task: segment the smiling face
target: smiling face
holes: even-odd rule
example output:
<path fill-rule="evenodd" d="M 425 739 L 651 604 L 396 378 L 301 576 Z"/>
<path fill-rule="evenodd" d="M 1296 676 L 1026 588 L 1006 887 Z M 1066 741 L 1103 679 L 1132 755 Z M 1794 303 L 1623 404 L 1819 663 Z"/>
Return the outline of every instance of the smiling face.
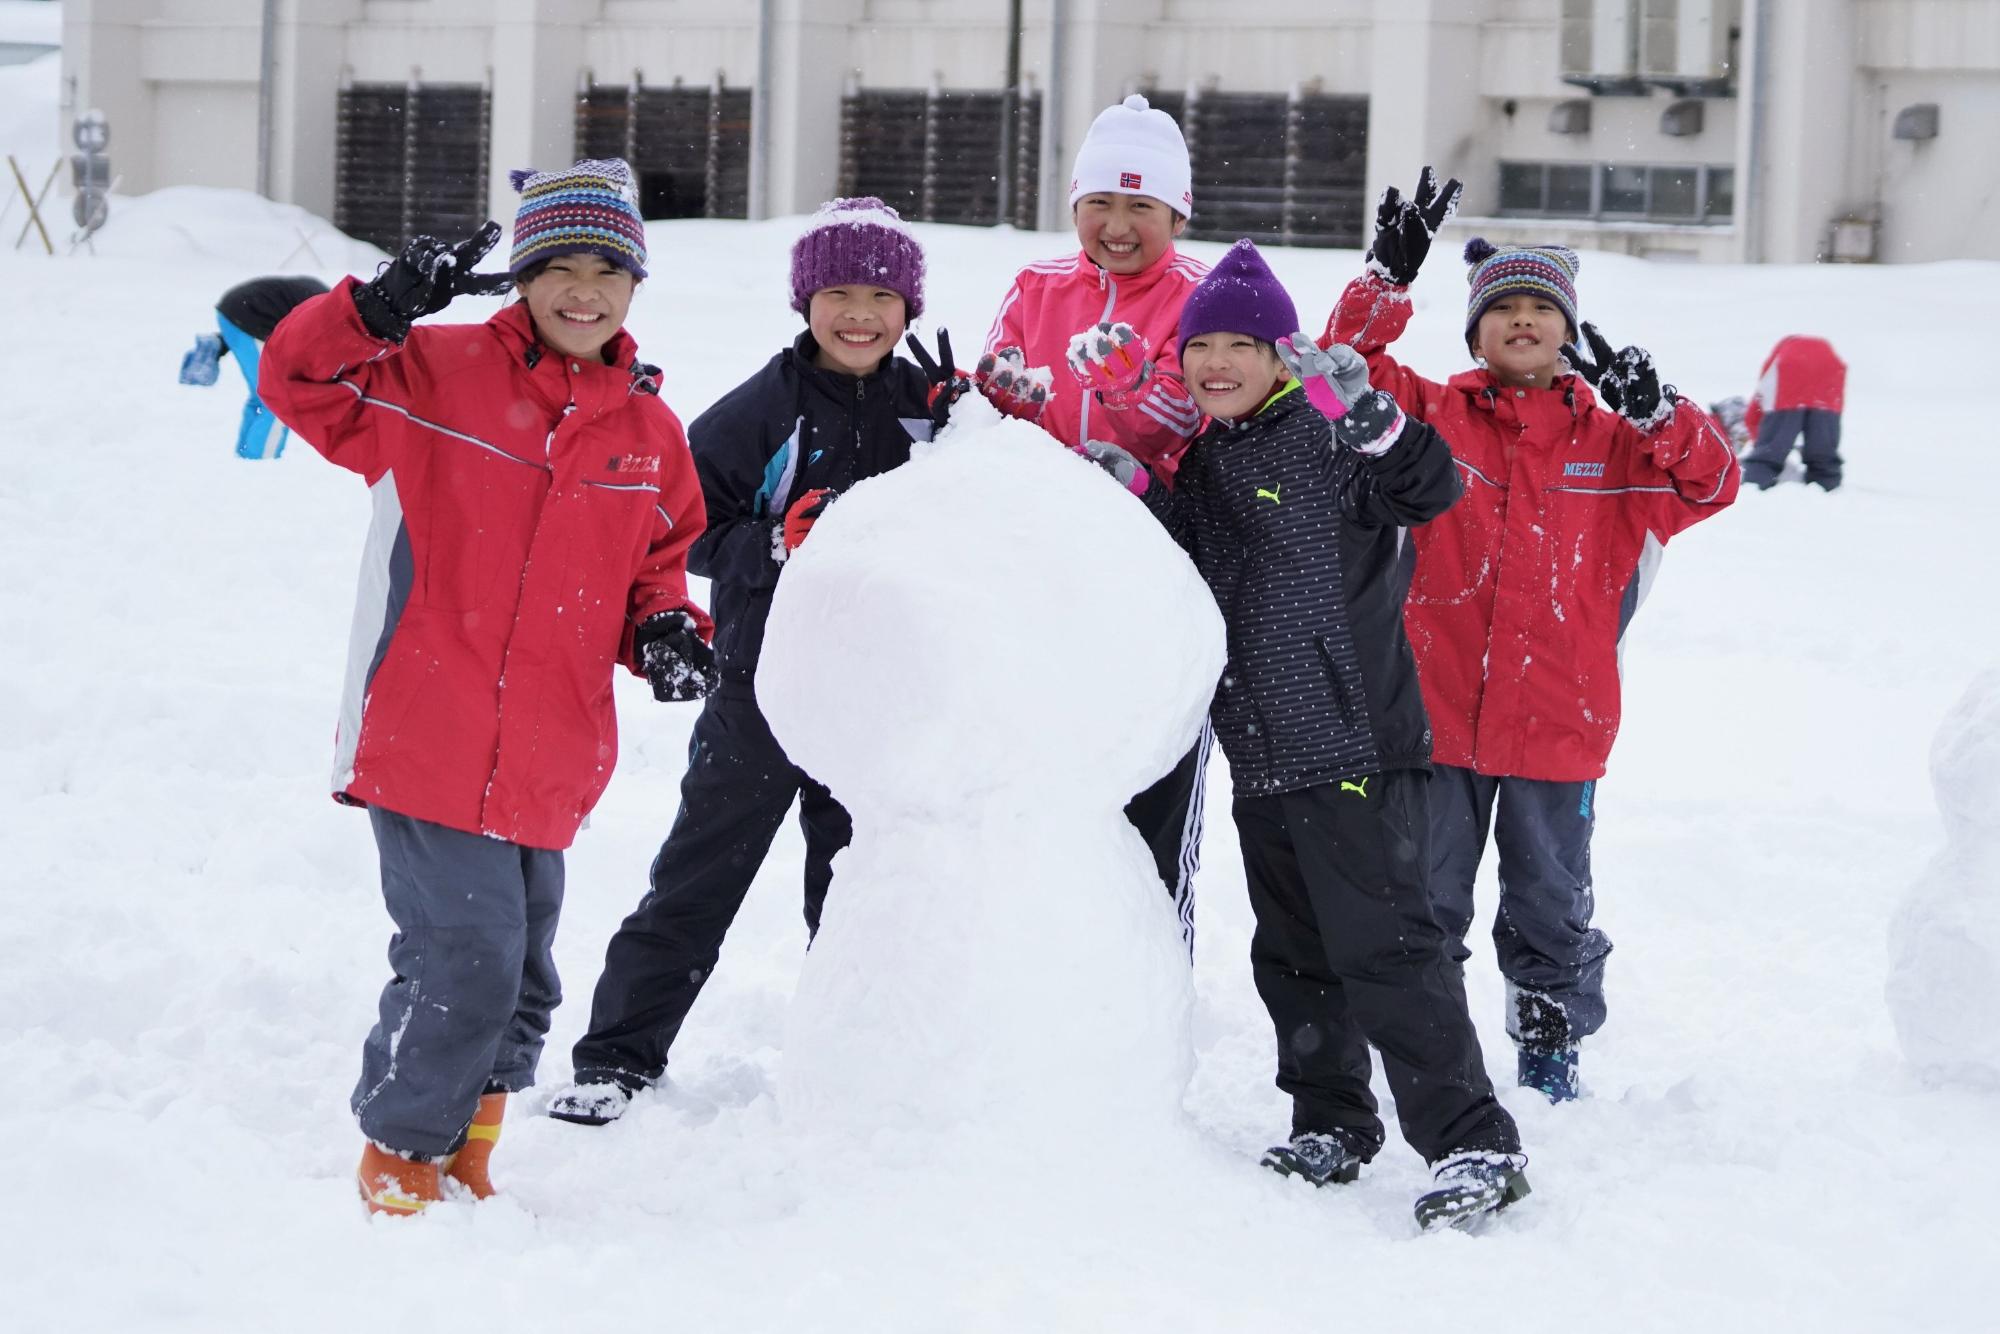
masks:
<path fill-rule="evenodd" d="M 1215 332 L 1190 339 L 1180 347 L 1182 371 L 1195 402 L 1208 416 L 1237 422 L 1255 413 L 1282 382 L 1285 373 L 1273 347 L 1246 334 Z"/>
<path fill-rule="evenodd" d="M 1092 261 L 1113 274 L 1137 274 L 1159 260 L 1187 223 L 1163 202 L 1149 196 L 1114 193 L 1096 193 L 1080 196 L 1072 210 L 1079 242 Z"/>
<path fill-rule="evenodd" d="M 814 362 L 820 369 L 858 376 L 871 373 L 895 350 L 905 331 L 905 299 L 892 289 L 856 284 L 826 288 L 812 294 L 807 311 L 810 332 L 819 349 Z"/>
<path fill-rule="evenodd" d="M 636 286 L 632 273 L 598 255 L 580 252 L 553 257 L 518 288 L 529 309 L 538 334 L 545 345 L 567 357 L 600 359 L 604 348 L 626 319 Z"/>
<path fill-rule="evenodd" d="M 1502 384 L 1514 387 L 1549 387 L 1561 369 L 1560 349 L 1569 333 L 1566 315 L 1551 299 L 1526 293 L 1514 293 L 1500 297 L 1481 316 L 1474 330 L 1473 350 Z"/>

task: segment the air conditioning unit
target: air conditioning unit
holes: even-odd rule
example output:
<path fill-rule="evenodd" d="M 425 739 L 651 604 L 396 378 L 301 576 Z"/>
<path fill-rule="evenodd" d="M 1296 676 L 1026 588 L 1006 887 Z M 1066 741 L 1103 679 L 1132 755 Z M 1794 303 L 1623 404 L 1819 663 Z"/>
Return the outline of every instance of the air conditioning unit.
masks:
<path fill-rule="evenodd" d="M 1563 0 L 1559 28 L 1559 67 L 1563 81 L 1588 89 L 1593 95 L 1644 95 L 1648 87 L 1638 76 L 1639 0 Z"/>
<path fill-rule="evenodd" d="M 1736 49 L 1741 25 L 1741 0 L 1640 0 L 1639 25 L 1639 73 L 1643 79 L 1683 97 L 1713 97 L 1734 95 Z"/>

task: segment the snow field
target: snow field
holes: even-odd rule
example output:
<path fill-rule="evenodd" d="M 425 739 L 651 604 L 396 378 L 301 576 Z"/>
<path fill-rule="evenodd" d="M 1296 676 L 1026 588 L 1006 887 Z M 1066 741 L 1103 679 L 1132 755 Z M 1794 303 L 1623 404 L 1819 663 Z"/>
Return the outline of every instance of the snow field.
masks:
<path fill-rule="evenodd" d="M 1257 1171 L 1254 1156 L 1286 1126 L 1247 960 L 1250 921 L 1218 762 L 1198 894 L 1190 1129 L 1170 1155 L 996 1137 L 986 1154 L 961 1145 L 956 1193 L 893 1132 L 833 1152 L 779 1114 L 788 1007 L 803 964 L 797 831 L 782 833 L 677 1050 L 673 1079 L 614 1127 L 588 1132 L 534 1115 L 565 1073 L 607 938 L 634 901 L 673 812 L 693 708 L 656 705 L 638 680 L 621 681 L 621 771 L 569 860 L 569 899 L 557 954 L 569 984 L 536 1092 L 516 1100 L 495 1166 L 507 1197 L 407 1224 L 366 1222 L 350 1185 L 358 1141 L 345 1107 L 388 936 L 365 821 L 324 794 L 366 491 L 297 442 L 273 464 L 233 457 L 241 376 L 204 391 L 174 384 L 177 360 L 228 284 L 285 265 L 303 227 L 335 277 L 374 262 L 296 214 L 232 192 L 177 190 L 117 201 L 93 259 L 0 250 L 14 340 L 0 367 L 0 793 L 9 853 L 0 886 L 0 1063 L 14 1095 L 0 1102 L 0 1292 L 22 1329 L 327 1331 L 385 1319 L 407 1328 L 511 1330 L 637 1319 L 712 1331 L 1361 1328 L 1879 1331 L 1992 1329 L 1993 1093 L 1925 1083 L 1904 1061 L 1884 998 L 1889 921 L 1943 841 L 1926 768 L 1934 731 L 1977 673 L 1997 663 L 1986 343 L 2000 267 L 1687 269 L 1587 253 L 1581 308 L 1615 342 L 1649 345 L 1670 380 L 1703 401 L 1745 391 L 1780 333 L 1824 332 L 1849 360 L 1848 487 L 1830 497 L 1787 484 L 1677 538 L 1627 644 L 1626 727 L 1598 801 L 1598 919 L 1615 939 L 1609 1026 L 1585 1048 L 1586 1099 L 1557 1110 L 1511 1088 L 1536 1194 L 1481 1237 L 1416 1238 L 1408 1213 L 1423 1167 L 1395 1138 L 1355 1188 L 1317 1194 Z M 742 379 L 797 330 L 784 296 L 789 222 L 658 224 L 632 328 L 684 420 Z M 969 360 L 1016 265 L 1063 251 L 1064 237 L 927 226 L 932 308 Z M 1421 281 L 1404 359 L 1436 378 L 1464 367 L 1460 268 L 1441 251 Z M 1315 323 L 1359 262 L 1352 251 L 1265 253 Z M 1490 951 L 1477 939 L 1467 983 L 1494 1074 L 1511 1073 Z"/>

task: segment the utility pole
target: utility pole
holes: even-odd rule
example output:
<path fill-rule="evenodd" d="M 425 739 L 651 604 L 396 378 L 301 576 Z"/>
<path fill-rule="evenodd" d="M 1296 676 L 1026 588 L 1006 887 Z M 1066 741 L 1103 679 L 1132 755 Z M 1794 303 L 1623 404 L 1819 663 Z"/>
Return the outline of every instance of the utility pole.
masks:
<path fill-rule="evenodd" d="M 277 0 L 262 0 L 260 43 L 260 70 L 258 95 L 257 170 L 256 188 L 260 195 L 270 199 L 272 191 L 272 148 L 275 92 L 276 26 Z"/>

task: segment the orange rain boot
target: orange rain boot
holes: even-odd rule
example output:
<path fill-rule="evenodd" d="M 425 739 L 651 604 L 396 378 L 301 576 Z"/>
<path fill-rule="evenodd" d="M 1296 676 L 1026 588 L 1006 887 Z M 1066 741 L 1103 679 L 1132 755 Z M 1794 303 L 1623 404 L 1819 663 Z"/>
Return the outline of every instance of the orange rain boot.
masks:
<path fill-rule="evenodd" d="M 465 1186 L 476 1199 L 488 1199 L 496 1193 L 489 1176 L 490 1157 L 499 1137 L 508 1094 L 503 1091 L 482 1094 L 473 1119 L 467 1128 L 465 1142 L 459 1150 L 443 1160 L 444 1174 Z"/>
<path fill-rule="evenodd" d="M 396 1216 L 410 1216 L 420 1213 L 430 1204 L 442 1199 L 438 1165 L 431 1161 L 414 1161 L 400 1156 L 370 1141 L 366 1145 L 356 1174 L 360 1193 L 369 1213 Z"/>

